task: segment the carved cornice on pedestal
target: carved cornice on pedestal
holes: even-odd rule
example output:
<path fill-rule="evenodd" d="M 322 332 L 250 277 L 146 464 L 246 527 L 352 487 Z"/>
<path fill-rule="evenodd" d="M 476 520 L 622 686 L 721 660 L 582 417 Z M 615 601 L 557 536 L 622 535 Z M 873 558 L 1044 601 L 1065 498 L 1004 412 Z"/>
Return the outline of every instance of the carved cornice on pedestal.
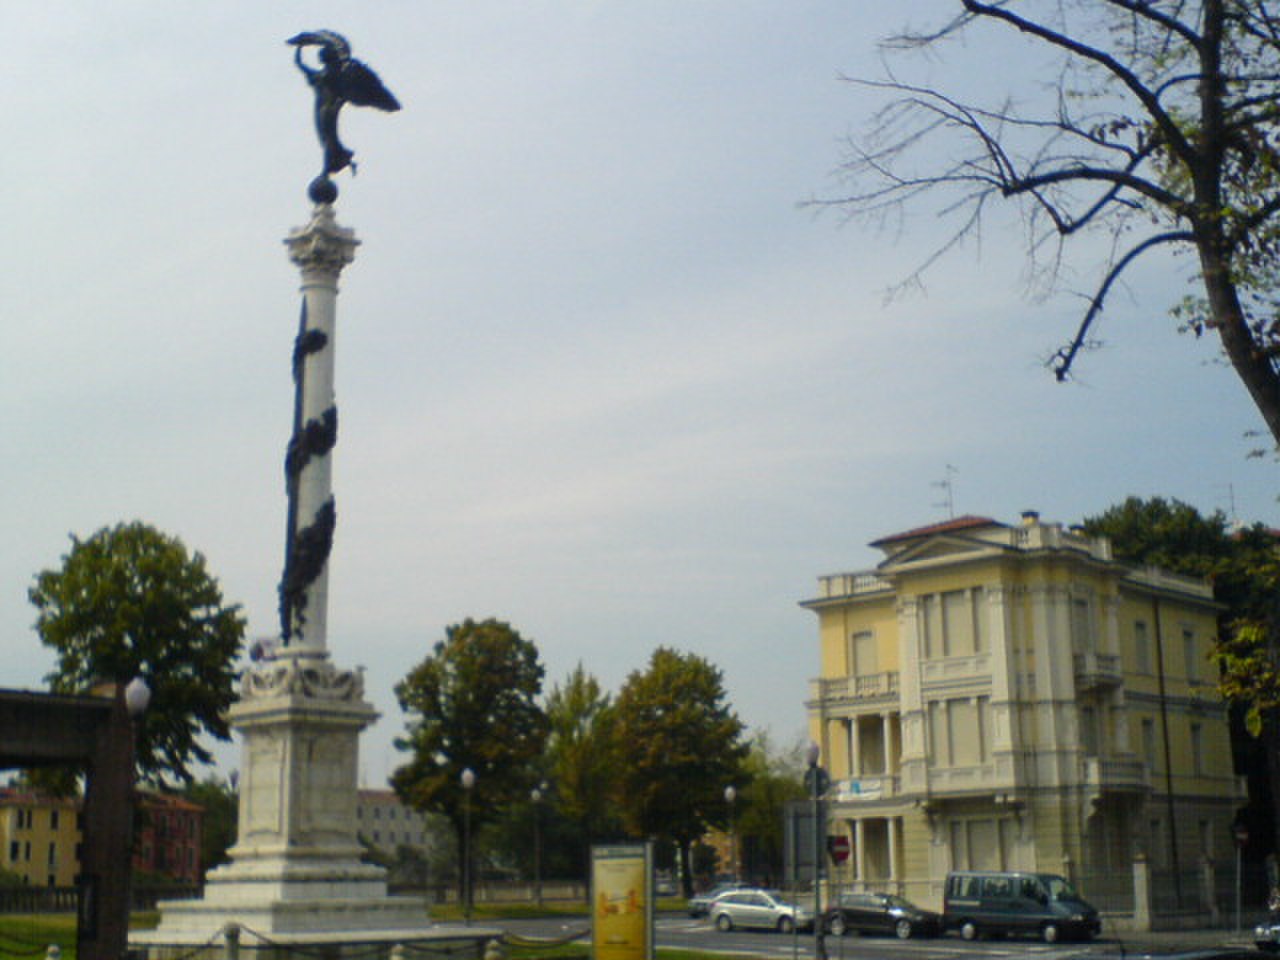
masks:
<path fill-rule="evenodd" d="M 240 701 L 247 704 L 255 700 L 294 696 L 330 702 L 362 703 L 364 690 L 363 669 L 339 670 L 326 660 L 311 658 L 284 658 L 246 669 L 241 677 Z"/>
<path fill-rule="evenodd" d="M 355 249 L 360 243 L 352 230 L 338 225 L 331 204 L 320 204 L 315 207 L 311 221 L 305 227 L 295 228 L 285 240 L 291 260 L 304 271 L 315 271 L 336 275 L 355 258 Z"/>

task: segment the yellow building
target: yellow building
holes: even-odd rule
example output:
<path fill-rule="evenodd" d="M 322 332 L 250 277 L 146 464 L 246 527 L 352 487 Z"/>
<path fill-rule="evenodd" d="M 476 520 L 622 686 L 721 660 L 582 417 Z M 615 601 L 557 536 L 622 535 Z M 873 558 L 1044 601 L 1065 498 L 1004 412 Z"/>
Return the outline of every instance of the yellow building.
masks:
<path fill-rule="evenodd" d="M 0 794 L 0 868 L 21 876 L 25 884 L 52 887 L 69 887 L 74 884 L 78 868 L 80 833 L 78 800 L 45 797 L 21 790 L 1 789 Z"/>
<path fill-rule="evenodd" d="M 807 706 L 811 730 L 834 782 L 828 800 L 829 832 L 848 835 L 853 853 L 833 878 L 838 885 L 900 893 L 926 906 L 939 907 L 945 875 L 952 869 L 1023 869 L 1068 875 L 1100 906 L 1132 907 L 1134 860 L 1146 858 L 1154 881 L 1168 882 L 1178 904 L 1197 901 L 1204 877 L 1233 863 L 1231 823 L 1244 791 L 1233 771 L 1227 723 L 1209 656 L 1218 611 L 1207 583 L 1151 568 L 1135 569 L 1113 561 L 1108 541 L 1047 523 L 1031 512 L 1013 526 L 969 516 L 876 540 L 886 558 L 871 571 L 819 577 L 818 596 L 802 604 L 818 615 L 822 663 Z"/>

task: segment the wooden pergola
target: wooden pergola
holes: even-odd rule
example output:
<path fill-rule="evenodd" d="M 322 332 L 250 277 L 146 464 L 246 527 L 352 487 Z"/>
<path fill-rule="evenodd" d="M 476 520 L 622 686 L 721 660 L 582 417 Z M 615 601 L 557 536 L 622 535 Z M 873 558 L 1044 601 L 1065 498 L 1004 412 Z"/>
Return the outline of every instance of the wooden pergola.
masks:
<path fill-rule="evenodd" d="M 132 722 L 124 703 L 123 688 L 117 686 L 113 696 L 75 696 L 0 689 L 0 769 L 71 765 L 85 772 L 86 782 L 78 890 L 77 952 L 80 960 L 120 960 L 127 946 L 132 846 L 132 797 L 134 782 L 134 746 Z"/>

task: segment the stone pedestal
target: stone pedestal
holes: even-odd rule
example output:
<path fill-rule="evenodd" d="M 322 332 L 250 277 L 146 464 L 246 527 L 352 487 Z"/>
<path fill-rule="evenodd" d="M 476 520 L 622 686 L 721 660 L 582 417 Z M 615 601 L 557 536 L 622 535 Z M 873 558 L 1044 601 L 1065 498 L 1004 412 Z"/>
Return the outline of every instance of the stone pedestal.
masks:
<path fill-rule="evenodd" d="M 335 669 L 324 652 L 289 650 L 244 672 L 239 701 L 231 710 L 231 722 L 243 737 L 238 840 L 229 852 L 233 862 L 209 872 L 203 900 L 162 902 L 160 924 L 156 931 L 133 938 L 139 944 L 202 942 L 232 922 L 251 932 L 279 939 L 283 935 L 329 933 L 352 939 L 372 932 L 397 933 L 404 939 L 420 937 L 431 927 L 424 900 L 388 896 L 383 868 L 360 862 L 361 847 L 355 835 L 359 732 L 375 720 L 377 713 L 364 699 L 361 673 Z"/>

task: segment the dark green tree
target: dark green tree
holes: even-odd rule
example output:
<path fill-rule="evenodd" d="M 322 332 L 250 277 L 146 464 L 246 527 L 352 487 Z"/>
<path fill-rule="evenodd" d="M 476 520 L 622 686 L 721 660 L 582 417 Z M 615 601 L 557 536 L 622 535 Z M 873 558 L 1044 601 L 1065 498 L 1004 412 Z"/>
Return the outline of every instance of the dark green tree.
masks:
<path fill-rule="evenodd" d="M 138 723 L 137 762 L 142 775 L 157 782 L 190 781 L 189 763 L 208 763 L 212 756 L 199 740 L 203 734 L 222 741 L 230 738 L 225 712 L 233 701 L 234 666 L 246 628 L 238 605 L 225 605 L 217 580 L 208 572 L 201 553 L 189 554 L 182 542 L 139 521 L 101 529 L 84 541 L 72 535 L 72 547 L 59 568 L 40 572 L 28 594 L 39 613 L 35 625 L 43 644 L 57 652 L 56 669 L 46 678 L 55 692 L 80 693 L 103 681 L 123 684 L 140 675 L 151 688 L 151 704 Z"/>
<path fill-rule="evenodd" d="M 1215 336 L 1277 444 L 1280 440 L 1280 307 L 1276 293 L 1280 201 L 1280 13 L 1255 0 L 955 0 L 953 15 L 934 29 L 904 32 L 886 43 L 892 52 L 928 52 L 932 82 L 912 83 L 905 64 L 896 64 L 881 77 L 855 79 L 886 99 L 865 135 L 854 140 L 846 164 L 849 192 L 828 201 L 852 216 L 878 223 L 896 220 L 919 201 L 935 204 L 953 229 L 921 268 L 980 232 L 986 208 L 1006 199 L 1017 205 L 1027 227 L 1024 249 L 1050 290 L 1072 239 L 1092 258 L 1092 292 L 1075 335 L 1049 362 L 1059 380 L 1068 377 L 1080 351 L 1097 343 L 1092 328 L 1113 288 L 1134 262 L 1157 248 L 1186 252 L 1198 273 L 1194 295 L 1174 310 L 1185 328 Z M 1010 92 L 988 97 L 965 89 L 971 80 L 990 90 L 989 77 L 969 71 L 941 85 L 936 80 L 949 45 L 979 40 L 1003 46 Z M 1035 75 L 1018 75 L 1018 46 L 1026 46 Z"/>
<path fill-rule="evenodd" d="M 630 673 L 616 700 L 616 738 L 625 761 L 621 767 L 619 805 L 628 828 L 634 835 L 672 840 L 679 851 L 685 898 L 693 894 L 691 847 L 710 827 L 727 828 L 728 813 L 723 791 L 730 783 L 743 790 L 748 778 L 742 762 L 749 751 L 742 737 L 744 726 L 727 703 L 720 670 L 701 657 L 661 647 L 654 652 L 646 670 Z"/>
<path fill-rule="evenodd" d="M 447 628 L 445 639 L 394 688 L 400 705 L 408 716 L 406 734 L 395 741 L 398 749 L 410 752 L 409 762 L 395 771 L 391 783 L 403 802 L 418 809 L 442 814 L 449 819 L 461 850 L 468 812 L 473 840 L 480 828 L 498 818 L 505 807 L 525 797 L 539 775 L 536 764 L 543 752 L 547 734 L 547 718 L 539 703 L 544 672 L 535 644 L 505 623 L 491 618 L 480 622 L 469 619 Z M 474 773 L 474 787 L 468 792 L 462 786 L 463 770 Z"/>
<path fill-rule="evenodd" d="M 227 852 L 237 839 L 238 803 L 238 794 L 234 786 L 225 779 L 215 776 L 209 776 L 187 784 L 182 791 L 184 798 L 203 807 L 201 834 L 200 857 L 201 869 L 203 873 L 229 861 Z"/>

